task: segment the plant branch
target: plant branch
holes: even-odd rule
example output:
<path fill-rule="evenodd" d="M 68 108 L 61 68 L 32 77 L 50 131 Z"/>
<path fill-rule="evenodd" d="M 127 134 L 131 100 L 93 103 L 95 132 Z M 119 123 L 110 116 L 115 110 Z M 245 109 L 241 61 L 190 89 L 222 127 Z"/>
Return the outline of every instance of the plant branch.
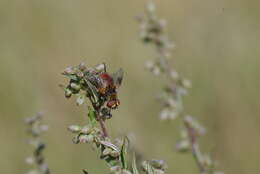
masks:
<path fill-rule="evenodd" d="M 96 112 L 96 117 L 100 125 L 103 137 L 105 138 L 108 137 L 108 133 L 106 128 L 104 120 L 101 118 L 100 113 L 100 109 L 97 109 Z"/>
<path fill-rule="evenodd" d="M 205 167 L 202 162 L 203 162 L 202 159 L 203 158 L 201 152 L 200 153 L 200 148 L 198 143 L 197 141 L 197 137 L 196 132 L 197 132 L 190 124 L 187 120 L 184 120 L 184 124 L 186 129 L 187 130 L 190 143 L 191 149 L 192 154 L 195 160 L 200 172 L 200 174 L 205 174 L 206 170 Z"/>
<path fill-rule="evenodd" d="M 184 116 L 183 100 L 183 96 L 187 94 L 187 89 L 191 87 L 190 81 L 180 76 L 175 69 L 170 66 L 169 59 L 167 59 L 171 56 L 171 52 L 173 48 L 173 44 L 169 40 L 168 36 L 165 30 L 166 26 L 166 21 L 157 17 L 155 13 L 155 6 L 153 3 L 149 3 L 146 7 L 147 7 L 144 15 L 137 18 L 140 23 L 140 30 L 141 37 L 144 43 L 150 44 L 154 46 L 156 51 L 157 57 L 154 61 L 150 61 L 146 63 L 146 67 L 155 75 L 157 76 L 161 74 L 165 76 L 168 82 L 159 98 L 162 103 L 163 108 L 160 114 L 160 119 L 165 120 L 169 119 L 174 120 L 177 116 L 181 116 L 183 120 L 184 130 L 184 136 L 182 142 L 178 147 L 180 151 L 187 151 L 187 149 L 190 149 L 192 153 L 201 174 L 211 173 L 209 172 L 213 167 L 213 163 L 201 154 L 199 144 L 197 141 L 197 137 L 201 134 L 204 133 L 204 129 L 190 116 Z"/>
<path fill-rule="evenodd" d="M 43 150 L 44 150 L 46 146 L 42 141 L 40 138 L 42 132 L 46 131 L 49 128 L 45 125 L 42 125 L 41 122 L 42 118 L 42 114 L 40 113 L 39 113 L 32 117 L 27 117 L 25 120 L 26 124 L 28 124 L 29 125 L 28 132 L 29 133 L 31 137 L 29 141 L 29 145 L 30 143 L 34 148 L 33 154 L 32 156 L 27 158 L 26 161 L 27 163 L 33 165 L 33 164 L 37 167 L 28 172 L 28 174 L 30 173 L 41 174 L 51 174 L 50 170 L 47 164 L 46 162 L 45 164 L 45 159 L 43 154 Z"/>
<path fill-rule="evenodd" d="M 96 66 L 93 68 L 88 68 L 80 64 L 79 66 L 67 68 L 63 74 L 70 79 L 69 84 L 64 88 L 66 97 L 69 98 L 73 95 L 77 95 L 77 104 L 79 105 L 83 104 L 85 98 L 89 99 L 93 107 L 88 106 L 88 117 L 89 121 L 87 125 L 82 126 L 76 125 L 72 125 L 68 128 L 72 133 L 76 134 L 72 141 L 76 144 L 81 143 L 91 143 L 100 153 L 100 158 L 106 162 L 110 168 L 110 174 L 139 174 L 138 170 L 134 161 L 131 169 L 128 168 L 126 155 L 129 142 L 127 136 L 114 142 L 110 140 L 105 125 L 105 120 L 112 117 L 111 111 L 117 108 L 119 102 L 116 89 L 118 88 L 122 81 L 122 74 L 123 70 L 119 69 L 115 74 L 114 72 L 111 79 L 110 76 L 106 71 L 105 66 L 100 70 L 100 65 Z M 144 161 L 142 165 L 144 173 L 149 174 L 164 174 L 166 167 L 166 165 L 163 160 L 150 160 L 148 161 Z M 89 173 L 85 170 L 83 170 L 84 174 Z M 100 128 L 96 125 L 99 121 Z M 109 85 L 105 84 L 109 83 Z"/>

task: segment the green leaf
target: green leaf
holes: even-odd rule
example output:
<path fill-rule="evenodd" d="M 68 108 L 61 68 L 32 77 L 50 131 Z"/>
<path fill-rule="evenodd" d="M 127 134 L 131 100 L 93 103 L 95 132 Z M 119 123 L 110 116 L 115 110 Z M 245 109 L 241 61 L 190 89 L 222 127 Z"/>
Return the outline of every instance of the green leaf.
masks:
<path fill-rule="evenodd" d="M 77 75 L 73 74 L 64 74 L 65 76 L 72 80 L 78 81 L 76 80 L 78 80 Z"/>
<path fill-rule="evenodd" d="M 147 165 L 147 173 L 150 174 L 154 174 L 154 171 L 152 167 L 148 162 Z"/>
<path fill-rule="evenodd" d="M 91 107 L 88 107 L 88 112 L 89 110 L 88 115 L 88 116 L 91 126 L 94 127 L 96 126 L 95 112 L 94 111 Z"/>
<path fill-rule="evenodd" d="M 120 151 L 120 159 L 122 166 L 123 169 L 127 169 L 126 154 L 126 142 L 127 138 L 126 137 L 123 139 L 123 143 Z"/>
<path fill-rule="evenodd" d="M 107 156 L 107 158 L 105 158 L 105 160 L 110 167 L 113 167 L 118 165 L 118 161 L 116 160 L 114 160 L 116 159 L 110 156 Z"/>
<path fill-rule="evenodd" d="M 143 169 L 144 169 L 146 174 L 155 174 L 154 170 L 149 161 L 144 161 L 142 164 Z"/>
<path fill-rule="evenodd" d="M 133 174 L 139 174 L 139 172 L 137 168 L 136 161 L 135 152 L 133 156 L 132 166 L 132 170 Z"/>

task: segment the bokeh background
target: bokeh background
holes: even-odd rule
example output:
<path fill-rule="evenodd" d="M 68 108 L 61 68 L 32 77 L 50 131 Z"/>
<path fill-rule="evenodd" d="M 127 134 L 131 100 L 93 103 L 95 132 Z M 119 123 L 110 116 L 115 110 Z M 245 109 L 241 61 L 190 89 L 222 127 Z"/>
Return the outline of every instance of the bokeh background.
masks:
<path fill-rule="evenodd" d="M 126 72 L 123 84 L 120 90 L 121 107 L 114 112 L 114 118 L 107 123 L 110 134 L 114 137 L 130 133 L 135 135 L 133 142 L 134 146 L 148 159 L 157 158 L 165 159 L 169 165 L 168 173 L 174 174 L 198 173 L 191 155 L 184 155 L 177 153 L 174 149 L 174 145 L 178 138 L 179 122 L 164 123 L 159 121 L 157 115 L 161 106 L 154 100 L 164 81 L 154 77 L 148 72 L 144 70 L 144 62 L 154 57 L 153 49 L 142 44 L 139 39 L 138 31 L 139 25 L 133 18 L 144 11 L 145 0 L 34 0 L 0 0 L 0 77 L 1 81 L 0 90 L 0 173 L 10 174 L 25 173 L 29 168 L 23 160 L 30 154 L 30 147 L 26 143 L 27 136 L 25 132 L 26 127 L 23 122 L 23 118 L 39 111 L 43 112 L 45 116 L 45 121 L 50 127 L 49 131 L 43 137 L 48 144 L 45 154 L 50 167 L 55 174 L 81 173 L 81 169 L 86 168 L 89 172 L 94 174 L 108 172 L 105 164 L 98 159 L 96 152 L 86 145 L 74 145 L 71 141 L 72 136 L 66 129 L 68 125 L 84 123 L 86 119 L 86 108 L 76 106 L 73 99 L 65 100 L 63 92 L 57 85 L 66 81 L 60 74 L 67 65 L 76 65 L 83 61 L 90 66 L 103 62 L 107 63 L 110 71 L 114 71 L 121 66 Z M 219 162 L 219 169 L 231 174 L 260 173 L 260 148 L 259 87 L 260 25 L 259 0 L 191 0 L 187 1 L 179 0 L 157 0 L 158 14 L 168 20 L 168 29 L 169 35 L 175 42 L 176 48 L 173 53 L 173 58 L 171 62 L 181 74 L 192 80 L 193 86 L 189 95 L 185 99 L 186 111 L 196 116 L 208 129 L 207 135 L 201 139 L 202 146 L 205 151 L 210 151 Z"/>

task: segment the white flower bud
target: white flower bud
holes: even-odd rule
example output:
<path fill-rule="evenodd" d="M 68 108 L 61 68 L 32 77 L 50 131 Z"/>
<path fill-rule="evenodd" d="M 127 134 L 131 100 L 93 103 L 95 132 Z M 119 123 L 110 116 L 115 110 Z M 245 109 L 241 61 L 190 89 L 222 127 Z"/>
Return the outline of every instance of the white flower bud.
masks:
<path fill-rule="evenodd" d="M 90 127 L 86 126 L 85 126 L 81 129 L 81 133 L 86 134 L 90 134 L 92 130 L 91 129 Z"/>
<path fill-rule="evenodd" d="M 121 154 L 117 151 L 114 150 L 110 152 L 110 155 L 113 157 L 117 157 Z"/>
<path fill-rule="evenodd" d="M 79 133 L 81 131 L 81 127 L 77 125 L 70 125 L 68 128 L 68 130 L 72 132 L 73 133 Z"/>
<path fill-rule="evenodd" d="M 112 151 L 112 149 L 108 148 L 106 148 L 102 153 L 104 156 L 109 155 Z"/>

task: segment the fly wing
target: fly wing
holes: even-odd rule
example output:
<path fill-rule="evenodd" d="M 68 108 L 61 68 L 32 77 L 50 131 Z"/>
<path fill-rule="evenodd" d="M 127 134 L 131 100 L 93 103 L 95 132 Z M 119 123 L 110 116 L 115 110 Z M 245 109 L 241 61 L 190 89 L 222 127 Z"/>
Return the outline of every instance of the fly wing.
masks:
<path fill-rule="evenodd" d="M 124 72 L 122 68 L 119 69 L 119 70 L 112 74 L 112 76 L 114 83 L 116 87 L 119 87 L 122 83 Z"/>

